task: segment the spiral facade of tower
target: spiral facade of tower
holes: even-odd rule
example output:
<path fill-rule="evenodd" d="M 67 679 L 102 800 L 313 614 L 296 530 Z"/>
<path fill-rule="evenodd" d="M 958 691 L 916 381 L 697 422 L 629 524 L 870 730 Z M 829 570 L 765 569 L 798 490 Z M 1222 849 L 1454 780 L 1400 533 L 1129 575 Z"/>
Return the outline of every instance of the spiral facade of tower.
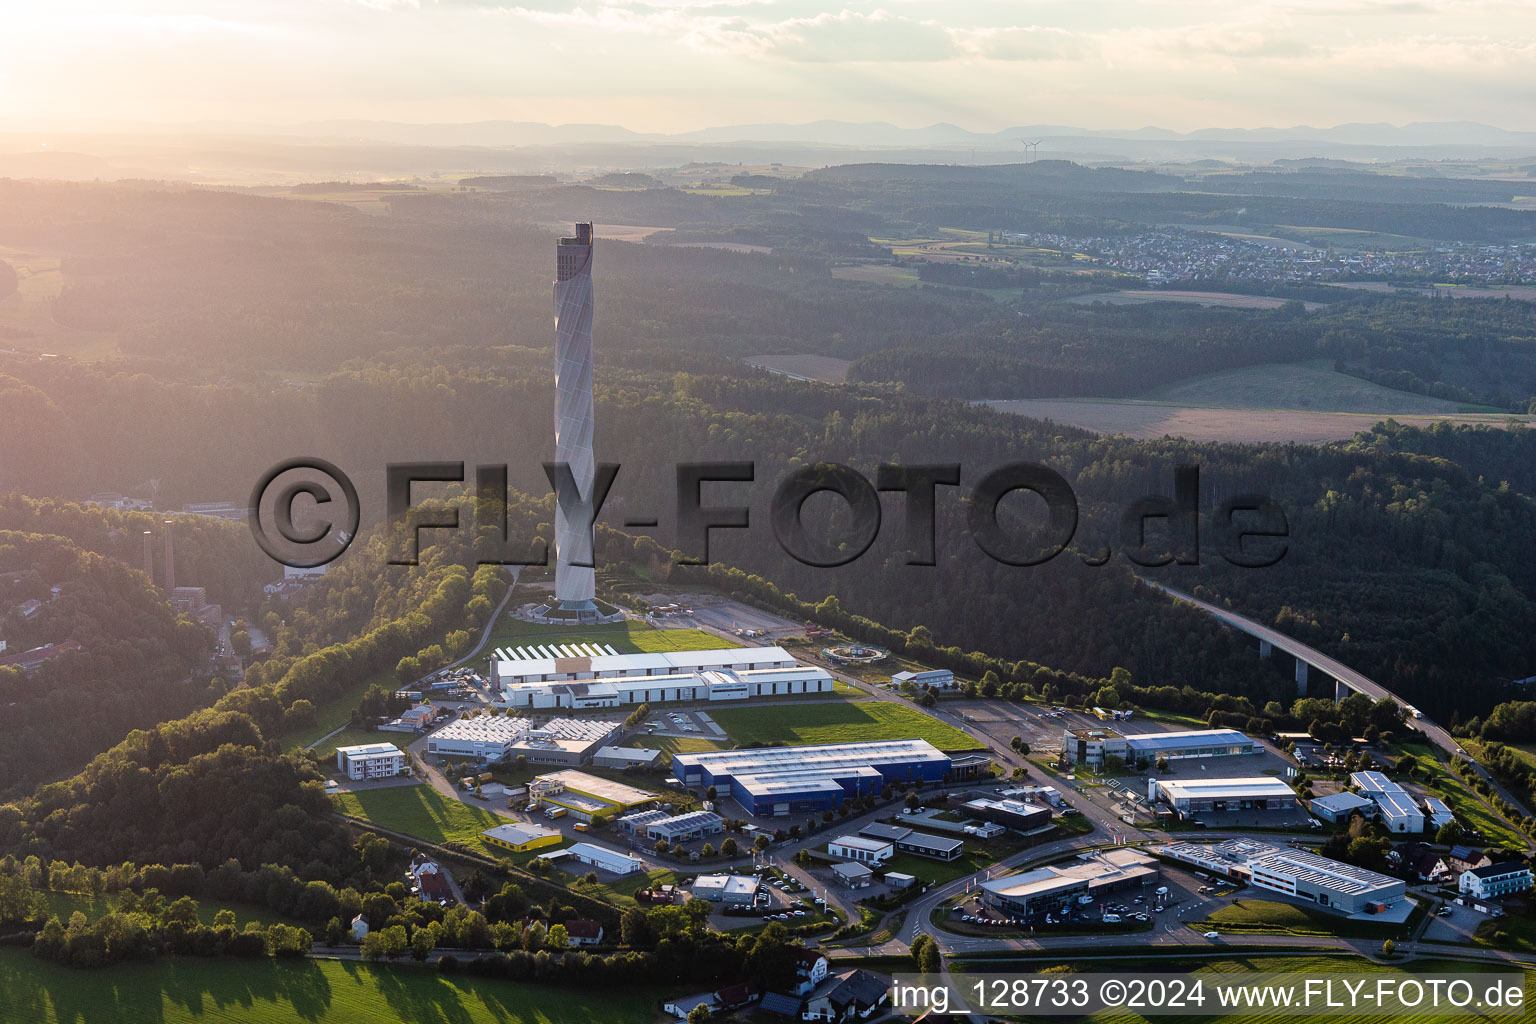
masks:
<path fill-rule="evenodd" d="M 595 571 L 592 567 L 591 505 L 594 476 L 593 355 L 592 326 L 594 303 L 592 276 L 593 237 L 591 223 L 578 223 L 575 236 L 560 238 L 557 247 L 557 277 L 554 285 L 556 398 L 555 403 L 555 462 L 569 465 L 579 495 L 560 494 L 555 515 L 556 597 L 559 608 L 579 611 L 595 609 Z"/>

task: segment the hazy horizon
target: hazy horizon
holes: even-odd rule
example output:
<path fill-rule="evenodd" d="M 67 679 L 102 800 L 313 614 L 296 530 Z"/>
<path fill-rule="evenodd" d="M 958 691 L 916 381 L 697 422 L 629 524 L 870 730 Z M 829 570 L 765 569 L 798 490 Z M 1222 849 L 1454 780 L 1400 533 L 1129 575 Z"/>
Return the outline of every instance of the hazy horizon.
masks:
<path fill-rule="evenodd" d="M 680 133 L 725 125 L 836 120 L 921 127 L 945 122 L 982 132 L 1029 124 L 1074 125 L 1096 130 L 1232 128 L 1463 121 L 1536 131 L 1536 77 L 1521 73 L 1536 55 L 1536 11 L 1514 3 L 1462 0 L 1432 6 L 1407 0 L 1290 0 L 1277 6 L 1224 4 L 1197 0 L 1121 0 L 1088 6 L 1054 1 L 1002 5 L 989 0 L 845 2 L 830 11 L 796 0 L 684 0 L 498 3 L 475 0 L 279 0 L 261 5 L 224 0 L 149 0 L 128 11 L 110 0 L 63 0 L 11 12 L 0 55 L 0 123 L 72 121 L 287 124 L 331 120 L 466 124 L 495 119 L 562 124 L 621 124 L 636 132 Z"/>

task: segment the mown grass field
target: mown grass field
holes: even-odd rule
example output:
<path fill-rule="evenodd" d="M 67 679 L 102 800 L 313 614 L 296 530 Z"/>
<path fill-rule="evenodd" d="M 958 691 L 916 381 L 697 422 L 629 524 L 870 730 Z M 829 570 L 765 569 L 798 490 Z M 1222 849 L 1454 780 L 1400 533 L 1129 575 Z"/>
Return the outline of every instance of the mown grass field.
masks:
<path fill-rule="evenodd" d="M 683 628 L 675 629 L 658 628 L 639 621 L 567 627 L 536 624 L 505 615 L 497 624 L 486 647 L 487 654 L 496 648 L 536 645 L 589 643 L 611 646 L 620 653 L 645 653 L 690 650 L 708 650 L 730 648 L 740 645 L 701 630 Z"/>
<path fill-rule="evenodd" d="M 333 798 L 342 813 L 363 819 L 380 827 L 418 837 L 433 843 L 459 842 L 474 850 L 500 856 L 497 850 L 482 843 L 480 833 L 506 820 L 491 812 L 444 796 L 428 785 L 413 785 L 341 793 Z"/>
<path fill-rule="evenodd" d="M 348 728 L 319 743 L 313 748 L 326 763 L 328 769 L 334 770 L 336 750 L 341 747 L 386 742 L 392 743 L 402 749 L 411 741 L 417 737 L 413 734 Z"/>
<path fill-rule="evenodd" d="M 923 739 L 944 750 L 976 749 L 980 744 L 966 733 L 906 705 L 885 701 L 827 701 L 820 703 L 711 710 L 710 715 L 737 743 L 785 743 L 796 745 L 917 738 Z"/>
<path fill-rule="evenodd" d="M 317 706 L 314 725 L 284 733 L 281 738 L 285 750 L 302 749 L 318 741 L 329 732 L 348 723 L 352 713 L 369 689 L 376 685 L 392 689 L 396 688 L 397 683 L 394 672 L 390 670 L 378 673 L 323 704 Z"/>
<path fill-rule="evenodd" d="M 1423 744 L 1404 745 L 1430 774 L 1427 783 L 1430 792 L 1444 800 L 1463 823 L 1477 830 L 1484 838 L 1483 842 L 1500 845 L 1513 849 L 1525 849 L 1527 840 L 1514 826 L 1497 815 L 1484 805 L 1474 792 Z"/>
<path fill-rule="evenodd" d="M 0 1022 L 6 1024 L 392 1024 L 649 1024 L 658 1017 L 656 1002 L 665 993 L 659 989 L 573 990 L 443 975 L 429 968 L 375 966 L 341 961 L 214 960 L 174 958 L 95 971 L 78 971 L 39 961 L 24 951 L 0 948 Z"/>
<path fill-rule="evenodd" d="M 1402 926 L 1349 920 L 1326 912 L 1278 901 L 1255 899 L 1240 899 L 1212 913 L 1202 922 L 1188 922 L 1189 926 L 1203 931 L 1207 928 L 1244 933 L 1277 933 L 1297 935 L 1341 935 L 1359 937 L 1387 937 L 1400 930 Z"/>

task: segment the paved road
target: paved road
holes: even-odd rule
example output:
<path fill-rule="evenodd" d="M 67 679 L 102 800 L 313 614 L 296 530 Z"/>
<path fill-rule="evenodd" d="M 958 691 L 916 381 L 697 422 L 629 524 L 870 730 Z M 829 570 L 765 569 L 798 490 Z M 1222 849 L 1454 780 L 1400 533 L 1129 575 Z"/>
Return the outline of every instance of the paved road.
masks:
<path fill-rule="evenodd" d="M 1272 644 L 1275 648 L 1297 657 L 1349 687 L 1374 699 L 1391 699 L 1407 709 L 1409 705 L 1386 688 L 1368 677 L 1319 651 L 1268 626 L 1219 606 L 1149 580 L 1142 580 L 1148 585 L 1202 609 L 1236 629 Z M 1463 754 L 1457 741 L 1447 730 L 1427 718 L 1413 719 L 1408 720 L 1427 737 L 1431 743 L 1443 750 L 1450 759 L 1463 760 L 1511 806 L 1524 816 L 1531 816 L 1530 810 L 1486 771 Z"/>

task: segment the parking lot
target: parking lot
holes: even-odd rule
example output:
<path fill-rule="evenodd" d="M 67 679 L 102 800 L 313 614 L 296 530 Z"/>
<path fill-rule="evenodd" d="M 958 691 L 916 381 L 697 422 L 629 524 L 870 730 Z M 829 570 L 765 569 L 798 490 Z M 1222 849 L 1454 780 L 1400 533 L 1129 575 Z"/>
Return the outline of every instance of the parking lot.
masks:
<path fill-rule="evenodd" d="M 637 736 L 642 739 L 647 735 L 682 737 L 695 737 L 714 740 L 725 740 L 726 734 L 709 716 L 707 712 L 688 710 L 658 710 L 653 712 Z"/>
<path fill-rule="evenodd" d="M 750 907 L 729 907 L 724 904 L 716 904 L 711 910 L 710 925 L 720 930 L 749 928 L 771 921 L 779 921 L 790 925 L 807 920 L 817 914 L 823 904 L 821 898 L 793 878 L 780 878 L 771 874 L 762 876 Z M 681 887 L 691 895 L 686 882 Z"/>

